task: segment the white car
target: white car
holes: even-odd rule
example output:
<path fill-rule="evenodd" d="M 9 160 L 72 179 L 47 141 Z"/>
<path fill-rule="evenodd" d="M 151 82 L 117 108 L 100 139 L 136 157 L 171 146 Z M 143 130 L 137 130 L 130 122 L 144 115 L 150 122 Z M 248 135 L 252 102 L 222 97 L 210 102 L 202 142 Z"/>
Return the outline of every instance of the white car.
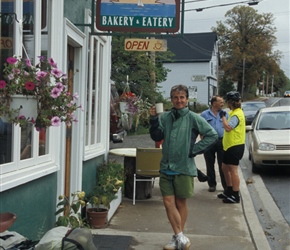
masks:
<path fill-rule="evenodd" d="M 252 172 L 257 173 L 260 168 L 267 166 L 275 166 L 290 167 L 290 106 L 279 106 L 277 107 L 271 107 L 261 108 L 258 112 L 253 121 L 251 125 L 246 126 L 246 130 L 248 133 L 248 139 L 247 144 L 249 152 L 249 159 L 252 163 Z"/>

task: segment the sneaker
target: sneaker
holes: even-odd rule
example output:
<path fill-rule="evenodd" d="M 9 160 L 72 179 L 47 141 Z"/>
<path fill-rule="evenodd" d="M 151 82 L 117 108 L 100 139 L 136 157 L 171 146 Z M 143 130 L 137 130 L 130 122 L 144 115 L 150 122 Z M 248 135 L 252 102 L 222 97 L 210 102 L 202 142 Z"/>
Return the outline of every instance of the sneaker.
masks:
<path fill-rule="evenodd" d="M 177 246 L 177 242 L 176 237 L 177 236 L 173 235 L 171 240 L 168 244 L 163 247 L 164 250 L 173 250 L 178 249 Z"/>
<path fill-rule="evenodd" d="M 224 192 L 217 195 L 218 198 L 221 199 L 225 199 L 230 196 L 231 196 L 232 192 L 232 191 L 225 190 Z"/>
<path fill-rule="evenodd" d="M 209 187 L 208 191 L 211 192 L 215 192 L 216 190 L 216 186 L 212 186 L 210 187 Z"/>
<path fill-rule="evenodd" d="M 240 198 L 238 197 L 233 196 L 235 195 L 231 195 L 226 198 L 222 200 L 224 201 L 222 202 L 231 204 L 235 203 L 239 203 L 240 202 Z"/>
<path fill-rule="evenodd" d="M 224 192 L 219 194 L 216 196 L 220 199 L 226 199 L 228 196 L 224 193 L 226 192 Z"/>
<path fill-rule="evenodd" d="M 177 249 L 180 250 L 189 250 L 191 244 L 189 239 L 185 236 L 184 235 L 178 238 L 177 239 Z"/>

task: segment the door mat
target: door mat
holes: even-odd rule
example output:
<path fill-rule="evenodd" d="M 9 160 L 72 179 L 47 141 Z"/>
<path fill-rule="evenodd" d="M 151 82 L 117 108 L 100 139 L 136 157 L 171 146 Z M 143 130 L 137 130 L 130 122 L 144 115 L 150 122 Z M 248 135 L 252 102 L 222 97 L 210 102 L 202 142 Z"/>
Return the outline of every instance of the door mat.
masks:
<path fill-rule="evenodd" d="M 119 249 L 125 250 L 129 249 L 132 238 L 132 236 L 111 235 L 106 235 L 94 234 L 93 237 L 93 241 L 98 250 L 121 250 Z"/>

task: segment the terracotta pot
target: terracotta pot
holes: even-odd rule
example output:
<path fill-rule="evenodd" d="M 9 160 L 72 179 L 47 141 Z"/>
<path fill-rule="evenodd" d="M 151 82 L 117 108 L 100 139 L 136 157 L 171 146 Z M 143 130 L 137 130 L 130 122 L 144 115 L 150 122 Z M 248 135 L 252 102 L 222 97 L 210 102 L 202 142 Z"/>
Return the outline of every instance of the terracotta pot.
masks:
<path fill-rule="evenodd" d="M 5 231 L 14 223 L 16 219 L 16 215 L 13 213 L 5 212 L 7 213 L 4 213 L 0 214 L 0 233 L 4 232 Z"/>
<path fill-rule="evenodd" d="M 102 208 L 97 211 L 96 208 L 87 208 L 87 219 L 90 226 L 95 229 L 104 227 L 106 225 L 107 219 L 108 210 Z M 100 210 L 102 211 L 99 211 Z"/>

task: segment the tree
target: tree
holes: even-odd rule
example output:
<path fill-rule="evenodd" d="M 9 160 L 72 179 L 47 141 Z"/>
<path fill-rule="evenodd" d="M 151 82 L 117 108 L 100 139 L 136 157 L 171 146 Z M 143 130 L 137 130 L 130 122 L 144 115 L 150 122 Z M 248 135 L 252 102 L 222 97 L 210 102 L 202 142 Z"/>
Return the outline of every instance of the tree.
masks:
<path fill-rule="evenodd" d="M 166 60 L 170 60 L 173 54 L 170 52 L 155 52 L 155 55 L 149 52 L 129 51 L 124 50 L 124 44 L 125 36 L 114 36 L 112 40 L 112 64 L 111 79 L 116 82 L 116 87 L 120 95 L 124 89 L 126 85 L 127 80 L 127 76 L 129 76 L 129 82 L 130 90 L 137 95 L 142 95 L 142 98 L 148 98 L 152 103 L 159 100 L 163 97 L 159 92 L 157 88 L 157 83 L 165 81 L 169 70 L 163 67 L 162 62 Z"/>
<path fill-rule="evenodd" d="M 273 14 L 269 13 L 259 14 L 253 8 L 246 6 L 236 6 L 225 15 L 228 19 L 223 23 L 220 21 L 217 22 L 217 27 L 212 29 L 218 34 L 218 39 L 221 56 L 221 68 L 225 73 L 226 78 L 230 79 L 238 82 L 238 90 L 240 93 L 247 92 L 253 85 L 256 86 L 259 81 L 261 81 L 263 74 L 272 75 L 278 74 L 279 70 L 279 66 L 278 64 L 281 57 L 281 51 L 273 51 L 273 47 L 276 43 L 276 38 L 274 35 L 276 29 L 273 25 Z M 243 81 L 244 83 L 244 88 L 242 92 Z"/>

